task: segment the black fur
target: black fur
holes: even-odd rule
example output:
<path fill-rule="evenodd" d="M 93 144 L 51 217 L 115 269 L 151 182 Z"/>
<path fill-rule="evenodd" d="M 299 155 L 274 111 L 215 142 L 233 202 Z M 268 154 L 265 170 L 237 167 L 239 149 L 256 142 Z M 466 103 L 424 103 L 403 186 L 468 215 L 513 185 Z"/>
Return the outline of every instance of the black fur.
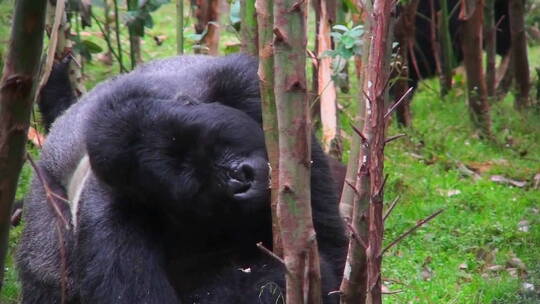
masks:
<path fill-rule="evenodd" d="M 41 90 L 39 94 L 37 103 L 41 114 L 44 127 L 47 132 L 49 131 L 55 119 L 64 113 L 76 100 L 75 92 L 71 86 L 69 79 L 69 66 L 71 57 L 67 56 L 58 63 L 53 65 L 53 68 L 46 84 Z"/>
<path fill-rule="evenodd" d="M 416 87 L 419 80 L 431 77 L 436 74 L 435 52 L 432 47 L 431 36 L 432 36 L 431 25 L 431 3 L 435 4 L 435 10 L 436 14 L 440 14 L 440 2 L 436 1 L 420 0 L 417 13 L 415 20 L 415 26 L 416 30 L 415 35 L 414 55 L 418 65 L 418 70 L 413 64 L 413 57 L 409 53 L 408 64 L 410 83 L 411 87 Z M 498 28 L 496 42 L 496 51 L 498 55 L 507 55 L 511 46 L 511 42 L 508 11 L 508 0 L 495 0 L 495 22 L 498 23 Z M 463 59 L 463 55 L 460 41 L 462 21 L 459 20 L 460 4 L 460 0 L 447 0 L 448 10 L 450 17 L 449 23 L 453 49 L 456 61 L 460 63 Z"/>
<path fill-rule="evenodd" d="M 284 303 L 284 267 L 255 247 L 259 241 L 270 249 L 272 244 L 267 165 L 262 127 L 256 61 L 242 54 L 224 57 L 188 56 L 155 61 L 100 85 L 67 111 L 54 125 L 43 150 L 40 168 L 57 186 L 58 192 L 66 194 L 71 175 L 85 154 L 89 156 L 91 171 L 82 191 L 76 226 L 64 232 L 67 263 L 68 303 L 208 303 L 233 304 Z M 36 181 L 25 204 L 26 225 L 17 259 L 23 285 L 23 303 L 60 303 L 61 280 L 59 247 L 56 230 L 57 219 L 45 201 L 43 190 Z M 317 142 L 312 142 L 312 209 L 321 257 L 324 303 L 338 303 L 338 295 L 327 296 L 329 292 L 338 289 L 347 244 L 326 158 Z M 66 211 L 65 216 L 72 221 L 71 214 Z"/>

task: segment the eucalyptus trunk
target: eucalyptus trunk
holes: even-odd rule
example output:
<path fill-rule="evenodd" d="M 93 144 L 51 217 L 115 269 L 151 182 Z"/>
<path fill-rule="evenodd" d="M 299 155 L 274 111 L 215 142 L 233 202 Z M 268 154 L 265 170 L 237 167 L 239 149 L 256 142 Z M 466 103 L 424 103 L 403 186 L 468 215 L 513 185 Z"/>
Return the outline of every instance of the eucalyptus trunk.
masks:
<path fill-rule="evenodd" d="M 306 66 L 306 2 L 293 0 L 274 0 L 274 50 L 275 96 L 279 129 L 279 183 L 277 212 L 283 247 L 284 262 L 287 269 L 286 276 L 286 300 L 288 304 L 308 303 L 313 304 L 321 304 L 321 280 L 318 251 L 313 224 L 310 197 L 311 137 L 311 127 L 309 117 L 309 105 L 307 97 Z"/>
<path fill-rule="evenodd" d="M 467 80 L 469 109 L 473 123 L 480 132 L 482 137 L 491 138 L 491 120 L 489 110 L 489 104 L 487 98 L 487 89 L 482 65 L 483 57 L 482 43 L 483 39 L 482 22 L 483 24 L 483 12 L 484 0 L 467 0 L 462 7 L 461 18 L 463 19 L 462 46 Z"/>
<path fill-rule="evenodd" d="M 332 78 L 332 58 L 323 54 L 327 51 L 332 50 L 331 32 L 332 22 L 330 14 L 330 5 L 335 5 L 335 1 L 319 0 L 314 3 L 318 6 L 319 15 L 317 37 L 317 56 L 318 60 L 317 77 L 317 93 L 320 105 L 320 114 L 322 129 L 322 140 L 324 151 L 338 160 L 341 159 L 342 146 L 338 118 L 337 93 L 335 84 Z"/>
<path fill-rule="evenodd" d="M 195 0 L 195 16 L 197 20 L 195 24 L 195 29 L 197 34 L 204 34 L 198 44 L 198 48 L 195 49 L 195 53 L 203 53 L 211 55 L 217 55 L 218 53 L 220 32 L 219 31 L 219 18 L 220 0 Z"/>
<path fill-rule="evenodd" d="M 255 0 L 240 0 L 241 18 L 241 51 L 244 53 L 256 56 L 258 53 L 257 20 L 255 9 Z"/>
<path fill-rule="evenodd" d="M 524 16 L 525 14 L 524 1 L 520 0 L 509 0 L 509 15 L 511 32 L 512 54 L 513 69 L 515 80 L 517 87 L 517 92 L 515 102 L 516 108 L 523 109 L 530 106 L 530 100 L 529 96 L 530 86 L 530 77 L 527 48 L 527 41 Z"/>
<path fill-rule="evenodd" d="M 271 200 L 273 243 L 272 251 L 278 256 L 283 257 L 283 252 L 279 227 L 277 216 L 277 211 L 279 176 L 279 139 L 277 113 L 274 94 L 274 64 L 273 41 L 273 0 L 258 0 L 255 2 L 258 27 L 258 37 L 259 41 L 258 46 L 259 65 L 258 74 L 260 81 L 260 85 L 263 121 L 263 127 L 265 135 L 265 142 L 270 165 L 271 181 Z"/>
<path fill-rule="evenodd" d="M 177 54 L 181 55 L 182 54 L 184 53 L 184 33 L 183 35 L 184 29 L 184 0 L 176 0 L 176 22 L 176 28 L 177 50 Z"/>
<path fill-rule="evenodd" d="M 24 162 L 25 147 L 37 80 L 44 33 L 46 5 L 46 0 L 17 0 L 15 6 L 14 15 L 10 40 L 6 59 L 0 83 L 0 290 L 3 284 L 5 258 L 7 253 L 10 222 L 12 206 L 16 191 L 18 179 Z"/>

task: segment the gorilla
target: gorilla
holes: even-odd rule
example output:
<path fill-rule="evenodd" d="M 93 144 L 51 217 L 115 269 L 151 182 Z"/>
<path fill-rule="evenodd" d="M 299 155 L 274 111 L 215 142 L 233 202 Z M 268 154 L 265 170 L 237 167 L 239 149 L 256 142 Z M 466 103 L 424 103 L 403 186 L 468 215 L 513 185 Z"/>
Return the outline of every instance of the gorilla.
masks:
<path fill-rule="evenodd" d="M 255 246 L 259 242 L 271 250 L 272 238 L 268 183 L 268 166 L 263 133 L 256 60 L 245 55 L 214 57 L 199 55 L 176 57 L 152 62 L 100 84 L 54 121 L 37 166 L 40 178 L 35 177 L 24 205 L 25 227 L 17 255 L 17 264 L 22 284 L 22 303 L 206 303 L 233 304 L 284 303 L 284 266 Z M 313 140 L 311 182 L 312 212 L 320 252 L 324 303 L 339 303 L 338 295 L 330 292 L 338 289 L 343 267 L 347 242 L 326 157 L 317 142 Z M 64 84 L 64 89 L 52 88 L 41 102 L 55 102 L 54 96 L 70 89 Z"/>
<path fill-rule="evenodd" d="M 433 48 L 432 40 L 431 9 L 431 3 L 433 3 L 436 14 L 440 14 L 441 7 L 439 1 L 420 0 L 417 10 L 415 21 L 415 34 L 414 57 L 411 53 L 408 58 L 409 82 L 410 87 L 416 87 L 419 80 L 431 77 L 436 74 L 436 64 L 434 54 L 436 53 Z M 496 53 L 503 56 L 509 53 L 511 46 L 511 36 L 510 31 L 508 0 L 495 0 L 494 6 L 495 22 L 498 24 L 496 38 Z M 460 0 L 447 0 L 448 12 L 451 14 L 449 20 L 449 28 L 454 55 L 457 62 L 463 61 L 463 54 L 461 46 L 461 41 L 462 21 L 459 20 Z M 418 64 L 418 69 L 412 64 L 415 59 Z"/>

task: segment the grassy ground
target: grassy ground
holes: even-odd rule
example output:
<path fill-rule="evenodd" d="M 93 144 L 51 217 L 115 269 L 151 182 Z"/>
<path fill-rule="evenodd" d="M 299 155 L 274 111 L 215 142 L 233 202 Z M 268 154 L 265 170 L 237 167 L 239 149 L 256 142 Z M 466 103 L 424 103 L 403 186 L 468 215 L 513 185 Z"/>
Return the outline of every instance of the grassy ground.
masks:
<path fill-rule="evenodd" d="M 480 140 L 472 128 L 468 115 L 462 80 L 457 77 L 456 88 L 443 100 L 438 94 L 437 82 L 433 80 L 424 82 L 415 96 L 412 106 L 414 118 L 412 130 L 399 130 L 392 125 L 388 134 L 405 132 L 410 136 L 392 143 L 386 150 L 385 171 L 390 175 L 385 200 L 391 200 L 399 193 L 401 201 L 387 222 L 386 242 L 391 241 L 416 222 L 441 208 L 445 210 L 439 217 L 404 240 L 386 254 L 384 261 L 384 281 L 389 290 L 399 292 L 385 297 L 387 303 L 458 303 L 513 304 L 540 303 L 540 208 L 540 190 L 533 189 L 531 178 L 540 171 L 540 114 L 534 111 L 516 113 L 513 108 L 511 94 L 503 101 L 492 106 L 493 129 L 496 139 L 493 143 Z M 169 4 L 154 15 L 155 27 L 148 31 L 143 43 L 143 58 L 147 60 L 169 56 L 175 53 L 173 6 Z M 0 295 L 0 303 L 17 303 L 20 286 L 11 259 L 7 261 L 5 285 Z M 95 60 L 85 65 L 86 83 L 89 89 L 98 82 L 117 73 L 118 66 L 107 66 Z M 4 0 L 0 5 L 0 39 L 7 33 L 6 26 L 11 5 L 9 0 Z M 353 113 L 355 93 L 340 96 L 340 102 L 347 107 L 342 119 L 346 132 L 348 117 Z M 522 188 L 491 182 L 491 175 L 501 175 L 510 179 L 529 182 Z M 106 47 L 95 28 L 82 30 L 81 36 Z M 25 167 L 17 194 L 19 198 L 26 192 L 31 171 Z M 531 67 L 540 66 L 540 48 L 531 48 Z M 11 250 L 15 247 L 21 228 L 13 229 L 10 238 Z M 236 41 L 235 35 L 226 31 L 222 46 Z M 463 166 L 481 173 L 478 179 L 464 173 Z M 153 40 L 156 35 L 165 39 L 160 47 Z M 532 284 L 535 291 L 527 292 L 527 284 Z M 6 46 L 2 40 L 0 51 Z M 124 49 L 129 46 L 124 38 Z M 189 43 L 186 49 L 191 52 Z"/>

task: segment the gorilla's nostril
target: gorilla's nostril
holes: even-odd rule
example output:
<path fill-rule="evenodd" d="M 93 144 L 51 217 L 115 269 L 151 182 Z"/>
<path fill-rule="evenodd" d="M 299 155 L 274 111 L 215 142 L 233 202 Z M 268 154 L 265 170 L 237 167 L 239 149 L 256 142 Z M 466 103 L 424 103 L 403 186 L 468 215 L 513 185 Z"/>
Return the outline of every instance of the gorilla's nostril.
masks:
<path fill-rule="evenodd" d="M 241 170 L 243 173 L 244 178 L 245 176 L 245 181 L 247 181 L 249 182 L 254 180 L 254 169 L 249 165 L 245 164 L 241 166 Z"/>

